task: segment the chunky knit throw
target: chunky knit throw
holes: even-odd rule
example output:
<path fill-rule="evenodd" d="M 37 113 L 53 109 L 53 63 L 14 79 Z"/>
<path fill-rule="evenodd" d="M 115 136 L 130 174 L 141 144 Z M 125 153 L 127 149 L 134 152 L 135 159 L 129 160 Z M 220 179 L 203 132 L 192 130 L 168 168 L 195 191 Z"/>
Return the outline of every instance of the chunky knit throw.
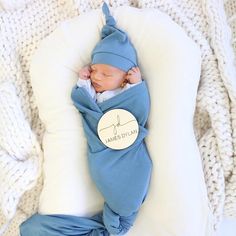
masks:
<path fill-rule="evenodd" d="M 102 0 L 0 0 L 0 134 L 0 235 L 9 236 L 19 236 L 19 224 L 31 215 L 37 211 L 38 199 L 42 186 L 41 168 L 42 158 L 41 151 L 42 135 L 44 131 L 44 127 L 38 116 L 38 112 L 30 82 L 29 70 L 31 57 L 40 42 L 57 27 L 58 23 L 66 19 L 71 18 L 81 13 L 100 7 Z M 236 48 L 236 0 L 216 0 L 110 0 L 110 5 L 114 7 L 122 5 L 129 5 L 140 8 L 156 8 L 167 14 L 179 25 L 185 30 L 186 34 L 196 42 L 201 47 L 202 63 L 201 80 L 199 85 L 194 123 L 195 132 L 200 150 L 207 188 L 212 211 L 214 216 L 214 224 L 216 228 L 223 215 L 236 217 L 236 64 L 235 58 Z"/>

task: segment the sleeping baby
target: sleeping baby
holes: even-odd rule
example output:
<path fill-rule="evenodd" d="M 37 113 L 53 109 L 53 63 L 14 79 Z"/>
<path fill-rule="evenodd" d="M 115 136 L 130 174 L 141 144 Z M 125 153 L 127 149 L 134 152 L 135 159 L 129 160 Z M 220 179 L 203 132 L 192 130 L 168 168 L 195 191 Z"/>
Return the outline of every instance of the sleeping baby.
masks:
<path fill-rule="evenodd" d="M 150 103 L 148 90 L 145 81 L 142 80 L 140 71 L 137 65 L 137 58 L 136 51 L 125 32 L 117 28 L 115 20 L 110 14 L 109 9 L 104 2 L 103 9 L 106 19 L 106 24 L 102 30 L 101 41 L 97 44 L 92 52 L 91 59 L 91 64 L 82 68 L 79 72 L 79 78 L 77 84 L 72 91 L 72 99 L 74 104 L 81 114 L 83 119 L 83 125 L 88 144 L 88 158 L 90 174 L 98 189 L 103 196 L 105 201 L 103 211 L 101 214 L 102 222 L 109 234 L 118 235 L 122 235 L 126 233 L 132 225 L 137 215 L 138 211 L 146 196 L 150 180 L 152 165 L 144 140 L 147 131 L 145 127 L 149 112 Z M 123 109 L 131 112 L 138 121 L 139 131 L 138 137 L 132 145 L 124 149 L 118 150 L 114 150 L 105 146 L 98 137 L 97 125 L 103 114 L 114 109 Z"/>
<path fill-rule="evenodd" d="M 146 123 L 148 118 L 150 107 L 150 100 L 146 82 L 142 80 L 140 71 L 137 65 L 137 59 L 136 52 L 126 33 L 116 27 L 116 23 L 114 19 L 110 14 L 108 6 L 104 2 L 103 7 L 103 12 L 106 18 L 106 23 L 102 29 L 101 39 L 92 51 L 91 64 L 82 68 L 79 72 L 79 78 L 77 83 L 72 90 L 71 96 L 73 103 L 80 113 L 82 117 L 84 132 L 87 139 L 88 147 L 88 164 L 90 174 L 96 186 L 104 198 L 104 206 L 102 211 L 93 216 L 89 217 L 56 214 L 48 215 L 35 214 L 22 224 L 20 228 L 21 236 L 58 236 L 81 235 L 96 236 L 125 235 L 133 224 L 140 208 L 146 197 L 148 190 L 151 176 L 152 162 L 149 156 L 144 139 L 147 135 Z M 136 118 L 138 130 L 136 139 L 132 144 L 122 149 L 117 150 L 108 147 L 100 140 L 97 129 L 100 120 L 107 112 L 117 109 L 122 109 L 131 113 Z M 125 125 L 118 121 L 116 128 Z"/>

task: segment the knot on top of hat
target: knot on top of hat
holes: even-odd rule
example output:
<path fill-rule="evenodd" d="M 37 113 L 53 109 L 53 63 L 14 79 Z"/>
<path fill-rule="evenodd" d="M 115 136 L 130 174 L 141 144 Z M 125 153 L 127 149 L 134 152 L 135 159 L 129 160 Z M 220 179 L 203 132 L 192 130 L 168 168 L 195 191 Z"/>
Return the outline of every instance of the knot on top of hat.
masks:
<path fill-rule="evenodd" d="M 111 16 L 110 11 L 106 3 L 104 2 L 103 6 L 102 7 L 103 12 L 105 16 L 106 22 L 107 25 L 111 26 L 115 26 L 116 24 L 116 22 L 112 15 Z"/>
<path fill-rule="evenodd" d="M 114 39 L 121 43 L 125 43 L 126 40 L 128 40 L 128 38 L 126 34 L 122 31 L 114 27 L 110 27 L 106 25 L 105 25 L 102 30 L 101 39 L 103 39 L 108 38 L 105 40 L 110 40 L 114 41 Z"/>

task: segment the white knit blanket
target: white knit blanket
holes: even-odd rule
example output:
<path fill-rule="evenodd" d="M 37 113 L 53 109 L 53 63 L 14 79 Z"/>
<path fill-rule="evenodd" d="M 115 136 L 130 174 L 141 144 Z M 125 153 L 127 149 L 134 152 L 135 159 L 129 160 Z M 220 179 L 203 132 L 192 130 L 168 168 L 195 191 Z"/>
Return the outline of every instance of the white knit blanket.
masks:
<path fill-rule="evenodd" d="M 0 235 L 9 236 L 17 236 L 19 232 L 18 225 L 37 210 L 38 199 L 42 186 L 41 167 L 42 159 L 40 150 L 44 128 L 38 116 L 38 112 L 30 83 L 29 70 L 31 57 L 41 40 L 53 31 L 60 21 L 73 17 L 83 12 L 98 8 L 103 0 L 0 0 L 0 148 Z M 223 215 L 236 217 L 236 68 L 235 63 L 236 43 L 236 0 L 230 0 L 223 2 L 219 0 L 110 0 L 111 6 L 130 5 L 140 8 L 157 8 L 167 14 L 179 25 L 185 30 L 189 37 L 193 39 L 201 48 L 202 62 L 201 80 L 199 86 L 194 124 L 197 139 L 201 154 L 208 194 L 214 217 L 216 228 Z"/>

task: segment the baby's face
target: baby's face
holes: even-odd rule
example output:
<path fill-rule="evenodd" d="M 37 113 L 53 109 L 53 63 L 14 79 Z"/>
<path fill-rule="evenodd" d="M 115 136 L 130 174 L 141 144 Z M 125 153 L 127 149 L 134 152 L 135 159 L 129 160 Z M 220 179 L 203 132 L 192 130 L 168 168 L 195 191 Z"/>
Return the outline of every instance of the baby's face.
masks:
<path fill-rule="evenodd" d="M 91 77 L 91 82 L 96 92 L 102 92 L 108 90 L 113 90 L 117 88 L 121 87 L 121 85 L 124 81 L 125 80 L 126 72 L 112 66 L 105 64 L 95 64 L 91 65 L 91 72 L 90 79 Z"/>

